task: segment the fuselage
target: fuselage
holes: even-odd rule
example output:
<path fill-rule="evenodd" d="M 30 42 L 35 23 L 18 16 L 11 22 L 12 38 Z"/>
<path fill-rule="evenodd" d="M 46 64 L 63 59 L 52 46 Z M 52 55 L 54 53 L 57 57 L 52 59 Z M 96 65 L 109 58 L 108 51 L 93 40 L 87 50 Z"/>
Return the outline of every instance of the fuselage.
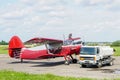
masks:
<path fill-rule="evenodd" d="M 69 46 L 63 46 L 59 49 L 55 49 L 52 51 L 48 50 L 50 49 L 44 49 L 42 50 L 38 49 L 38 50 L 26 48 L 22 48 L 20 54 L 20 58 L 25 59 L 44 59 L 48 58 L 61 57 L 74 54 L 79 54 L 80 49 L 80 45 L 73 45 L 75 46 L 71 45 L 67 45 Z"/>

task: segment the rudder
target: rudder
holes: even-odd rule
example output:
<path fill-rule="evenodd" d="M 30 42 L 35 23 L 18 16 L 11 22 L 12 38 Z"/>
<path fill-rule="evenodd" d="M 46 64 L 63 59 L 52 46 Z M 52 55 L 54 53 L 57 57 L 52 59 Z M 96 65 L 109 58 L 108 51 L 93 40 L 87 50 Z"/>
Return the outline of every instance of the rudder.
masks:
<path fill-rule="evenodd" d="M 19 58 L 20 56 L 21 48 L 24 48 L 24 45 L 18 36 L 14 36 L 10 39 L 9 44 L 9 56 L 15 58 Z"/>

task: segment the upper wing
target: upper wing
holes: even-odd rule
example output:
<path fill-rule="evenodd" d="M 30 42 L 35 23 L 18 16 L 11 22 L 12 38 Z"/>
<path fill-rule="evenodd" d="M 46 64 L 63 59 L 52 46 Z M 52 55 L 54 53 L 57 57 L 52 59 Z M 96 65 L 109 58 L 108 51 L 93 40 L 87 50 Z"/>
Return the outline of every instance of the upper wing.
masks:
<path fill-rule="evenodd" d="M 44 44 L 45 43 L 50 44 L 59 43 L 63 43 L 63 41 L 62 40 L 54 39 L 47 38 L 43 38 L 35 37 L 37 38 L 33 38 L 25 42 L 26 43 L 43 43 Z"/>
<path fill-rule="evenodd" d="M 70 38 L 67 40 L 72 40 L 72 41 L 81 39 L 78 37 L 76 38 Z"/>
<path fill-rule="evenodd" d="M 75 39 L 76 40 L 77 40 L 81 39 L 78 37 L 76 38 L 70 38 L 64 41 L 64 45 L 67 45 L 74 44 Z"/>

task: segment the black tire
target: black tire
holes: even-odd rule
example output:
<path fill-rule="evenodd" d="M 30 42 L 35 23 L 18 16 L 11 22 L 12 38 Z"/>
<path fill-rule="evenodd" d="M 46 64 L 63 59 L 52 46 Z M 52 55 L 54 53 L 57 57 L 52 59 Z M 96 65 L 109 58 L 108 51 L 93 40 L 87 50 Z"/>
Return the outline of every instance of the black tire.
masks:
<path fill-rule="evenodd" d="M 23 63 L 23 59 L 20 59 L 21 63 Z"/>
<path fill-rule="evenodd" d="M 102 66 L 102 61 L 99 61 L 97 65 L 96 64 L 97 68 L 101 68 Z"/>
<path fill-rule="evenodd" d="M 77 59 L 73 59 L 72 62 L 73 63 L 77 63 L 78 60 Z"/>
<path fill-rule="evenodd" d="M 67 59 L 65 62 L 65 65 L 69 65 L 70 63 Z"/>
<path fill-rule="evenodd" d="M 114 62 L 112 60 L 109 64 L 108 62 L 108 66 L 110 66 L 114 65 Z"/>
<path fill-rule="evenodd" d="M 83 64 L 80 66 L 84 68 L 87 66 Z"/>

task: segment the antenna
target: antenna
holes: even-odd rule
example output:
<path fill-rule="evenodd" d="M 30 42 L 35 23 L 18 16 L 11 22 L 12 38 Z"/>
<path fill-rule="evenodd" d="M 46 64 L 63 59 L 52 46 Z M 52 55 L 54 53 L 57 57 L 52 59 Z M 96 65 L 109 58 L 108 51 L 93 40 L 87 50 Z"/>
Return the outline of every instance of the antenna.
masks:
<path fill-rule="evenodd" d="M 68 36 L 68 39 L 71 39 L 72 38 L 72 34 L 71 32 Z"/>
<path fill-rule="evenodd" d="M 65 43 L 65 35 L 63 33 L 63 46 Z"/>
<path fill-rule="evenodd" d="M 65 42 L 65 35 L 63 33 L 63 39 Z"/>
<path fill-rule="evenodd" d="M 83 34 L 83 40 L 82 45 L 85 45 L 85 36 Z"/>

